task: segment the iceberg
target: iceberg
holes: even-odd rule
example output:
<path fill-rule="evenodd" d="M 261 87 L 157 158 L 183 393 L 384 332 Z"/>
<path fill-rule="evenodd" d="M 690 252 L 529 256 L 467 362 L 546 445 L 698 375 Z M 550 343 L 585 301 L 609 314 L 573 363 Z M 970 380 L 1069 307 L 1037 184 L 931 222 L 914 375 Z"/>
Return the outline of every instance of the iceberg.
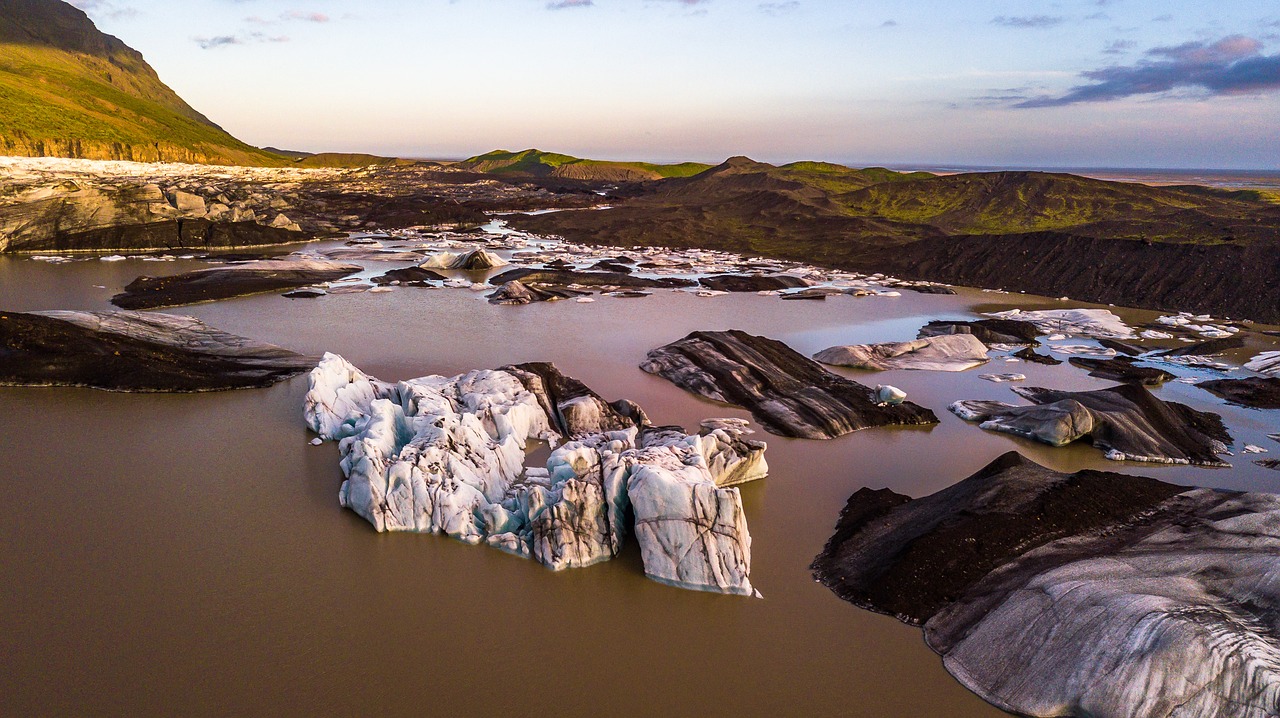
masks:
<path fill-rule="evenodd" d="M 326 354 L 311 374 L 303 412 L 307 426 L 322 439 L 339 443 L 344 481 L 339 491 L 339 503 L 369 521 L 377 530 L 444 534 L 470 544 L 486 544 L 536 561 L 554 570 L 586 567 L 615 557 L 631 533 L 640 545 L 647 576 L 673 586 L 741 595 L 756 594 L 750 580 L 750 537 L 737 484 L 766 477 L 765 443 L 744 439 L 747 427 L 731 420 L 709 420 L 698 435 L 676 427 L 653 427 L 639 407 L 628 401 L 607 402 L 581 383 L 543 362 L 470 372 L 453 377 L 429 376 L 390 384 L 368 376 L 337 354 Z M 541 440 L 555 447 L 544 467 L 525 467 L 525 445 Z"/>

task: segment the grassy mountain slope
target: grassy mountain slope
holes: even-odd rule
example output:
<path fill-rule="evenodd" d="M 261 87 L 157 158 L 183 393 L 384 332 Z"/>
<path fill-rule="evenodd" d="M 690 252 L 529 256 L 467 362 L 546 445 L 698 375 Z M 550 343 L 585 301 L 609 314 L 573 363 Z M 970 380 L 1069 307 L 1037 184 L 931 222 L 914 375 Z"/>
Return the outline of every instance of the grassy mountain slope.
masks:
<path fill-rule="evenodd" d="M 284 165 L 288 160 L 238 141 L 186 103 L 164 84 L 140 54 L 112 36 L 102 34 L 82 11 L 59 0 L 5 0 L 0 3 L 0 152 L 10 155 L 265 165 Z"/>
<path fill-rule="evenodd" d="M 857 216 L 872 215 L 906 222 L 927 223 L 954 233 L 1003 233 L 1063 229 L 1124 217 L 1223 207 L 1222 198 L 1136 184 L 1104 181 L 1064 174 L 1029 172 L 985 172 L 943 176 L 908 182 L 878 184 L 836 197 L 835 201 Z"/>
<path fill-rule="evenodd" d="M 638 181 L 690 176 L 709 169 L 709 165 L 694 163 L 666 165 L 641 162 L 617 162 L 585 159 L 532 149 L 516 152 L 498 150 L 467 159 L 454 165 L 460 168 L 485 173 L 545 177 L 550 176 L 570 179 L 608 181 Z"/>
<path fill-rule="evenodd" d="M 850 192 L 881 183 L 900 182 L 931 178 L 935 176 L 926 172 L 902 173 L 879 167 L 856 169 L 832 163 L 804 161 L 792 163 L 765 170 L 776 176 L 792 180 L 818 188 L 828 193 Z"/>

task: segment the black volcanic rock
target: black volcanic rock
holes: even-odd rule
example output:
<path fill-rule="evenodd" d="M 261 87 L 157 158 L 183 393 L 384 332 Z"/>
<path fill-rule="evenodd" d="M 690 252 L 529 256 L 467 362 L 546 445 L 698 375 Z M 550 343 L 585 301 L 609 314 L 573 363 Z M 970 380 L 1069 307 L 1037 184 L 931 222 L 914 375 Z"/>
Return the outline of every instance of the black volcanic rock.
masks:
<path fill-rule="evenodd" d="M 609 403 L 582 382 L 559 371 L 553 364 L 545 362 L 530 362 L 501 368 L 517 377 L 527 390 L 536 396 L 543 409 L 556 425 L 560 434 L 570 440 L 577 437 L 647 425 L 648 419 L 639 405 L 624 399 Z"/>
<path fill-rule="evenodd" d="M 174 250 L 183 249 L 202 250 L 293 243 L 313 239 L 315 235 L 248 222 L 213 222 L 203 219 L 185 218 L 141 223 L 127 223 L 83 229 L 73 226 L 30 239 L 17 239 L 8 245 L 8 251 L 40 252 L 132 250 Z"/>
<path fill-rule="evenodd" d="M 894 616 L 913 625 L 922 625 L 993 570 L 1035 548 L 1061 537 L 1085 533 L 1111 524 L 1131 520 L 1165 500 L 1188 489 L 1151 479 L 1090 470 L 1067 476 L 1038 465 L 1015 452 L 1008 452 L 969 478 L 932 496 L 914 500 L 886 489 L 861 488 L 850 497 L 831 538 L 812 566 L 816 577 L 841 598 L 866 609 Z M 891 533 L 882 534 L 871 527 L 891 523 Z"/>
<path fill-rule="evenodd" d="M 908 284 L 901 287 L 920 294 L 939 295 L 957 295 L 956 291 L 950 287 L 944 285 L 932 284 L 916 285 Z"/>
<path fill-rule="evenodd" d="M 444 281 L 447 277 L 435 271 L 418 267 L 409 267 L 390 270 L 381 275 L 371 279 L 374 284 L 384 285 L 393 282 L 407 283 L 412 282 Z"/>
<path fill-rule="evenodd" d="M 488 279 L 490 284 L 499 285 L 515 280 L 527 285 L 532 284 L 545 284 L 560 286 L 576 284 L 586 286 L 613 286 L 625 288 L 684 288 L 696 286 L 695 281 L 677 278 L 644 278 L 616 272 L 600 272 L 531 268 L 525 267 L 508 270 Z"/>
<path fill-rule="evenodd" d="M 1139 366 L 1129 357 L 1119 357 L 1112 359 L 1099 359 L 1080 357 L 1070 357 L 1069 362 L 1073 365 L 1089 370 L 1091 376 L 1117 382 L 1157 386 L 1177 378 L 1172 374 L 1153 367 Z"/>
<path fill-rule="evenodd" d="M 1059 447 L 1087 437 L 1110 459 L 1160 463 L 1176 463 L 1209 466 L 1230 466 L 1217 458 L 1233 440 L 1220 416 L 1210 412 L 1200 412 L 1178 403 L 1161 401 L 1139 384 L 1123 384 L 1108 389 L 1082 392 L 1059 391 L 1034 387 L 1015 387 L 1013 391 L 1032 402 L 1033 406 L 1018 406 L 996 401 L 961 401 L 951 404 L 950 410 L 965 420 L 981 422 L 982 428 L 1029 438 Z"/>
<path fill-rule="evenodd" d="M 1144 242 L 1123 238 L 1124 233 L 1140 228 L 1122 220 L 1101 228 L 1121 236 L 1114 237 L 1082 236 L 1066 232 L 1047 232 L 926 238 L 903 246 L 872 249 L 848 261 L 832 264 L 853 270 L 882 272 L 906 279 L 916 279 L 1053 296 L 1069 296 L 1079 300 L 1165 311 L 1184 311 L 1245 318 L 1268 323 L 1280 322 L 1280 286 L 1271 279 L 1280 275 L 1280 242 L 1275 231 L 1247 242 Z M 1212 226 L 1212 218 L 1194 214 L 1162 225 L 1158 230 L 1175 237 Z M 1250 210 L 1259 214 L 1257 228 L 1280 225 L 1280 208 L 1256 207 Z"/>
<path fill-rule="evenodd" d="M 1107 348 L 1112 349 L 1126 356 L 1135 357 L 1142 354 L 1146 351 L 1141 347 L 1114 339 L 1106 338 L 1099 338 L 1098 341 L 1101 346 Z"/>
<path fill-rule="evenodd" d="M 799 438 L 828 439 L 869 427 L 896 425 L 924 425 L 938 423 L 933 412 L 908 401 L 898 405 L 881 405 L 873 389 L 830 372 L 777 340 L 735 330 L 720 332 L 694 332 L 680 340 L 650 351 L 641 369 L 664 378 L 689 391 L 711 399 L 747 408 L 766 430 L 779 435 Z"/>
<path fill-rule="evenodd" d="M 0 312 L 0 386 L 75 386 L 125 392 L 192 392 L 264 387 L 311 369 L 316 359 L 216 330 L 190 317 L 138 312 L 59 312 L 25 313 Z"/>
<path fill-rule="evenodd" d="M 149 276 L 139 277 L 125 287 L 125 291 L 112 297 L 112 304 L 125 309 L 150 309 L 226 299 L 246 295 L 290 289 L 343 278 L 362 270 L 361 266 L 318 260 L 280 259 L 202 269 L 176 275 L 159 277 Z"/>
<path fill-rule="evenodd" d="M 1159 352 L 1157 356 L 1179 357 L 1184 356 L 1210 356 L 1224 353 L 1229 350 L 1242 348 L 1246 345 L 1243 337 L 1233 336 L 1218 339 L 1210 340 Z"/>
<path fill-rule="evenodd" d="M 604 271 L 626 274 L 630 274 L 635 270 L 627 264 L 621 263 L 615 260 L 609 260 L 605 259 L 597 262 L 589 267 L 588 269 L 592 271 Z"/>
<path fill-rule="evenodd" d="M 1062 364 L 1062 361 L 1046 354 L 1041 354 L 1035 351 L 1032 347 L 1028 346 L 1011 355 L 1017 358 L 1027 361 L 1040 364 L 1053 366 Z"/>
<path fill-rule="evenodd" d="M 812 565 L 815 577 L 844 600 L 924 628 L 926 641 L 958 680 L 989 702 L 1017 714 L 1043 716 L 1245 716 L 1263 718 L 1277 714 L 1275 685 L 1280 679 L 1280 581 L 1275 581 L 1280 544 L 1280 496 L 1190 489 L 1147 478 L 1089 470 L 1068 474 L 1055 472 L 1010 452 L 969 478 L 928 497 L 914 499 L 886 490 L 861 489 L 850 498 L 831 539 Z"/>
<path fill-rule="evenodd" d="M 503 284 L 495 291 L 486 296 L 491 304 L 506 305 L 525 305 L 538 302 L 563 300 L 587 295 L 591 292 L 546 285 L 531 286 L 515 280 Z"/>
<path fill-rule="evenodd" d="M 972 334 L 985 344 L 1036 344 L 1041 333 L 1033 323 L 1019 320 L 1003 319 L 983 319 L 975 321 L 931 321 L 920 330 L 918 336 L 922 338 L 947 334 L 965 333 Z"/>
<path fill-rule="evenodd" d="M 1257 409 L 1280 409 L 1280 378 L 1266 378 L 1252 377 L 1244 379 L 1232 379 L 1201 382 L 1196 385 L 1234 404 Z"/>
<path fill-rule="evenodd" d="M 786 275 L 739 275 L 723 274 L 699 278 L 699 283 L 704 287 L 715 291 L 744 292 L 775 291 L 779 290 L 805 287 L 809 284 L 800 278 Z"/>

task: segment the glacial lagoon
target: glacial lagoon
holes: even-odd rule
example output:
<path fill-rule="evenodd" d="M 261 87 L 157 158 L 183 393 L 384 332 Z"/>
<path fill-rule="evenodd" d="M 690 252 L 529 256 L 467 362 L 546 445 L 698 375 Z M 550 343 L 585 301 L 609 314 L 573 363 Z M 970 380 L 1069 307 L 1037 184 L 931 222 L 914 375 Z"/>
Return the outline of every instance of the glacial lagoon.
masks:
<path fill-rule="evenodd" d="M 636 715 L 1001 715 L 950 677 L 913 627 L 852 607 L 815 582 L 809 570 L 850 494 L 864 485 L 919 497 L 946 488 L 1010 449 L 1059 472 L 1095 468 L 1214 488 L 1280 492 L 1280 473 L 1259 467 L 1239 449 L 1250 443 L 1280 454 L 1270 413 L 1231 406 L 1200 388 L 1171 381 L 1155 395 L 1221 414 L 1237 440 L 1230 470 L 1111 462 L 1086 443 L 1057 448 L 978 429 L 945 410 L 961 398 L 1020 402 L 1007 385 L 982 380 L 980 374 L 1009 371 L 1026 375 L 1025 385 L 1080 391 L 1113 385 L 1070 365 L 1007 363 L 1001 352 L 989 365 L 963 372 L 833 370 L 867 384 L 893 384 L 939 416 L 936 426 L 869 429 L 828 441 L 788 439 L 759 431 L 751 437 L 768 442 L 769 477 L 740 487 L 752 538 L 752 582 L 763 599 L 678 590 L 646 579 L 634 540 L 614 562 L 554 573 L 530 561 L 438 536 L 380 533 L 337 503 L 341 475 L 336 445 L 312 446 L 302 420 L 305 375 L 268 389 L 194 395 L 127 395 L 80 389 L 0 388 L 7 501 L 0 522 L 7 588 L 0 634 L 5 654 L 25 656 L 0 677 L 0 690 L 14 714 L 162 712 L 180 705 L 190 715 L 409 713 L 606 715 L 622 707 Z M 648 351 L 698 330 L 737 329 L 782 340 L 806 356 L 835 345 L 909 340 L 930 319 L 972 319 L 989 310 L 1082 307 L 1081 303 L 957 288 L 957 295 L 833 296 L 821 301 L 787 301 L 749 293 L 706 297 L 680 290 L 655 290 L 650 296 L 495 307 L 477 290 L 400 287 L 393 292 L 337 294 L 301 301 L 267 294 L 165 310 L 194 316 L 220 329 L 308 354 L 334 352 L 385 381 L 547 360 L 609 399 L 633 399 L 658 423 L 697 427 L 707 417 L 751 418 L 744 410 L 701 399 L 637 368 Z M 140 274 L 172 274 L 209 265 L 197 260 L 52 263 L 0 256 L 0 305 L 9 310 L 110 309 L 110 297 Z M 1112 309 L 1134 327 L 1152 321 L 1158 313 Z M 1236 365 L 1271 346 L 1256 342 L 1226 358 Z M 369 277 L 409 263 L 365 262 Z M 1178 376 L 1216 377 L 1213 371 L 1175 367 Z M 308 252 L 340 248 L 342 241 L 300 246 Z"/>

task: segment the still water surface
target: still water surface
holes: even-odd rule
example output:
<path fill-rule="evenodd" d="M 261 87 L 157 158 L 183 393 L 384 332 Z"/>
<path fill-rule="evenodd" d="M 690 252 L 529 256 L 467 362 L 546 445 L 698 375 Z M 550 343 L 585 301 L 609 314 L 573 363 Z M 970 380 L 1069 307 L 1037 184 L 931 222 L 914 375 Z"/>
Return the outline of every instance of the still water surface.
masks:
<path fill-rule="evenodd" d="M 623 558 L 591 568 L 554 573 L 528 560 L 434 536 L 380 534 L 337 504 L 337 446 L 310 447 L 300 418 L 305 376 L 266 390 L 199 395 L 128 395 L 69 389 L 1 389 L 0 571 L 5 587 L 0 603 L 0 715 L 324 715 L 949 716 L 1002 716 L 949 678 L 916 629 L 845 604 L 811 579 L 807 565 L 823 546 L 848 495 L 864 485 L 920 496 L 947 487 L 1012 448 L 1057 469 L 1104 468 L 1223 488 L 1280 490 L 1275 477 L 1240 456 L 1231 470 L 1116 464 L 1089 447 L 1052 448 L 976 429 L 944 410 L 961 397 L 1016 400 L 1007 387 L 977 379 L 988 371 L 1022 371 L 1032 384 L 1076 389 L 1107 386 L 1075 368 L 996 363 L 964 374 L 847 372 L 865 383 L 894 383 L 943 421 L 934 428 L 868 430 L 825 443 L 767 436 L 771 476 L 741 489 L 753 540 L 753 582 L 765 596 L 760 600 L 678 590 L 645 579 L 634 541 Z M 607 397 L 636 399 L 656 422 L 695 427 L 702 418 L 748 414 L 700 399 L 636 368 L 648 350 L 700 329 L 736 328 L 777 338 L 808 354 L 837 343 L 910 339 L 928 318 L 964 317 L 1008 296 L 963 290 L 959 296 L 839 297 L 816 303 L 747 295 L 707 298 L 667 291 L 645 298 L 496 308 L 469 290 L 402 289 L 390 294 L 355 294 L 299 302 L 266 295 L 179 309 L 222 329 L 309 353 L 336 352 L 387 381 L 534 360 L 551 360 Z M 6 309 L 107 308 L 106 299 L 138 274 L 178 272 L 198 263 L 82 262 L 59 266 L 0 256 L 0 307 Z M 1277 427 L 1272 414 L 1229 407 L 1195 387 L 1170 384 L 1159 395 L 1223 412 L 1238 439 L 1264 446 Z M 1020 305 L 1077 306 L 1019 297 Z"/>

